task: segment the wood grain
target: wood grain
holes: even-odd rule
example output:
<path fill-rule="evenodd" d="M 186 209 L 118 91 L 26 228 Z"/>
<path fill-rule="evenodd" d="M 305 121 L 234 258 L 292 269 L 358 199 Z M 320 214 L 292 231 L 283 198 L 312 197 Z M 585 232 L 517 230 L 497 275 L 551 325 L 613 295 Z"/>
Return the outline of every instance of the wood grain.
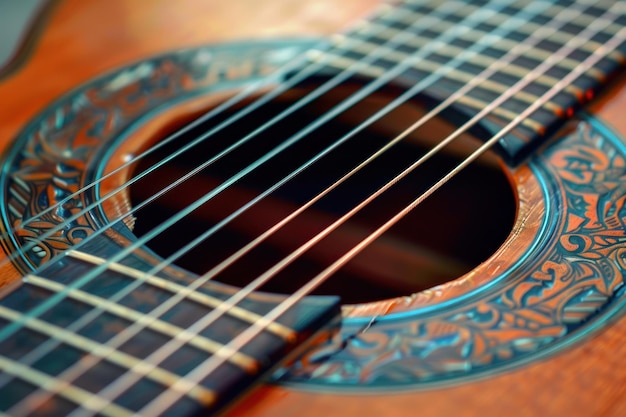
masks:
<path fill-rule="evenodd" d="M 314 1 L 274 0 L 261 2 L 254 0 L 221 1 L 217 0 L 152 1 L 114 0 L 101 1 L 65 0 L 56 6 L 28 59 L 19 70 L 0 80 L 0 145 L 4 150 L 23 125 L 50 102 L 72 88 L 105 71 L 171 49 L 232 40 L 265 37 L 316 36 L 332 33 L 371 12 L 376 4 L 375 0 Z M 287 387 L 262 386 L 229 411 L 228 416 L 317 416 L 321 415 L 368 416 L 389 415 L 454 416 L 595 416 L 618 417 L 626 414 L 626 367 L 621 356 L 626 354 L 626 318 L 619 318 L 593 337 L 558 353 L 495 376 L 446 388 L 390 394 L 358 395 L 298 391 Z M 626 119 L 622 116 L 626 100 L 626 81 L 618 80 L 607 95 L 593 103 L 592 110 L 619 132 L 626 132 Z M 4 268 L 0 282 L 15 280 L 19 276 L 10 268 Z"/>
<path fill-rule="evenodd" d="M 442 416 L 590 416 L 619 417 L 626 413 L 626 366 L 623 362 L 623 357 L 626 353 L 626 318 L 619 316 L 592 336 L 565 349 L 499 374 L 443 388 L 391 394 L 387 393 L 362 395 L 299 391 L 285 387 L 269 386 L 261 387 L 231 410 L 229 417 L 254 416 L 285 416 L 297 414 L 301 416 L 334 415 L 352 416 L 401 415 Z M 589 106 L 596 116 L 608 123 L 617 132 L 626 132 L 626 120 L 620 116 L 626 101 L 626 79 L 615 80 L 609 91 Z"/>
<path fill-rule="evenodd" d="M 29 39 L 28 57 L 20 57 L 20 68 L 0 79 L 0 147 L 4 150 L 24 125 L 48 104 L 73 88 L 103 73 L 160 53 L 181 48 L 233 41 L 264 38 L 308 38 L 331 34 L 372 13 L 379 0 L 347 0 L 339 7 L 331 0 L 317 0 L 313 2 L 303 2 L 291 0 L 273 0 L 260 6 L 256 0 L 239 0 L 234 2 L 193 0 L 170 1 L 164 0 L 151 1 L 149 7 L 142 2 L 131 0 L 92 1 L 72 0 L 54 0 L 33 30 L 38 32 Z M 16 280 L 20 276 L 9 266 L 0 268 L 0 287 Z"/>

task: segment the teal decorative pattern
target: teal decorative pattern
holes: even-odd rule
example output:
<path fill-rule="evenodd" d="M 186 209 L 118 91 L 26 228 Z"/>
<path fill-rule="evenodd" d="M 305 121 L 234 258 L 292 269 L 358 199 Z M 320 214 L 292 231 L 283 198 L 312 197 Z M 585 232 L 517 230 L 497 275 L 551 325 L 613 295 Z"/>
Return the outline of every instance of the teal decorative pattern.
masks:
<path fill-rule="evenodd" d="M 595 120 L 581 121 L 572 132 L 554 143 L 529 163 L 543 188 L 547 211 L 545 224 L 536 242 L 524 256 L 524 264 L 504 272 L 490 285 L 465 298 L 380 318 L 368 327 L 368 319 L 344 319 L 340 330 L 327 343 L 314 345 L 281 374 L 279 381 L 303 387 L 341 388 L 361 390 L 395 387 L 422 387 L 467 378 L 512 366 L 563 346 L 601 324 L 616 311 L 623 286 L 626 263 L 626 233 L 624 228 L 626 189 L 626 164 L 623 145 Z M 42 212 L 95 178 L 102 158 L 129 129 L 149 115 L 193 97 L 264 79 L 270 71 L 291 60 L 311 44 L 286 42 L 201 48 L 158 57 L 112 73 L 82 87 L 52 105 L 23 131 L 5 160 L 0 185 L 5 191 L 2 208 L 2 231 L 18 226 L 18 233 L 2 243 L 12 252 L 32 242 L 38 243 L 19 260 L 19 268 L 28 272 L 95 232 L 100 222 L 98 209 L 86 215 L 76 215 L 92 201 L 94 190 L 74 197 L 41 218 L 20 227 L 22 220 Z M 55 233 L 47 233 L 60 224 L 64 227 Z"/>
<path fill-rule="evenodd" d="M 528 257 L 523 268 L 512 269 L 499 277 L 494 288 L 487 288 L 473 299 L 427 312 L 417 309 L 411 312 L 382 318 L 364 331 L 362 324 L 345 320 L 340 332 L 326 345 L 313 347 L 282 377 L 282 381 L 300 383 L 306 386 L 377 388 L 408 386 L 418 387 L 472 376 L 515 364 L 558 347 L 600 323 L 614 312 L 615 300 L 623 286 L 626 263 L 626 242 L 624 201 L 626 178 L 624 153 L 616 138 L 608 137 L 589 122 L 580 122 L 575 131 L 555 143 L 541 156 L 531 162 L 535 172 L 544 183 L 544 194 L 551 209 L 546 214 L 552 221 L 546 225 L 542 242 Z"/>
<path fill-rule="evenodd" d="M 92 233 L 98 226 L 98 210 L 93 210 L 87 215 L 81 215 L 96 191 L 94 187 L 79 195 L 72 195 L 86 184 L 94 181 L 102 155 L 112 148 L 123 133 L 147 115 L 199 95 L 242 86 L 257 81 L 276 82 L 268 76 L 295 58 L 311 45 L 310 41 L 224 45 L 184 50 L 146 60 L 111 73 L 81 87 L 53 104 L 37 118 L 31 122 L 19 136 L 4 162 L 4 170 L 0 179 L 2 188 L 5 192 L 2 209 L 2 230 L 14 228 L 18 231 L 10 236 L 11 242 L 3 240 L 6 251 L 13 252 L 31 242 L 37 242 L 33 248 L 25 252 L 18 266 L 25 272 L 37 267 Z M 45 212 L 38 220 L 23 224 L 21 220 Z M 45 211 L 61 201 L 65 202 L 51 211 Z M 59 225 L 63 226 L 59 231 L 48 233 Z"/>

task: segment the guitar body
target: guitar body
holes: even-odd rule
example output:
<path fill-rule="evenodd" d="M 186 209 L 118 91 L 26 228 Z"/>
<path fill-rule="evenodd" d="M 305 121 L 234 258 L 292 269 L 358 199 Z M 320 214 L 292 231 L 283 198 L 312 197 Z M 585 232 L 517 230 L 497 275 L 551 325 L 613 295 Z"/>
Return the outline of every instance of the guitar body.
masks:
<path fill-rule="evenodd" d="M 622 114 L 626 104 L 626 79 L 617 77 L 602 96 L 595 99 L 582 117 L 572 121 L 522 165 L 503 168 L 513 187 L 517 205 L 514 227 L 505 241 L 487 261 L 457 279 L 416 294 L 343 306 L 344 326 L 327 347 L 324 333 L 303 351 L 280 380 L 257 387 L 225 412 L 227 416 L 408 415 L 475 415 L 626 416 L 626 368 L 620 355 L 626 354 L 626 318 L 622 317 L 622 272 L 626 270 L 626 238 L 623 209 L 626 193 L 621 183 L 626 162 L 626 121 Z M 53 2 L 40 17 L 28 42 L 0 79 L 0 137 L 4 155 L 10 160 L 15 138 L 24 138 L 21 146 L 28 147 L 27 130 L 49 106 L 59 114 L 67 109 L 55 101 L 106 73 L 115 81 L 134 71 L 134 65 L 183 48 L 214 56 L 245 55 L 246 59 L 224 64 L 227 79 L 235 90 L 251 83 L 264 70 L 245 70 L 247 58 L 255 67 L 258 51 L 275 50 L 278 55 L 307 49 L 315 38 L 330 36 L 376 10 L 377 0 L 299 2 L 286 0 L 224 2 L 198 0 L 138 2 L 126 0 L 90 1 L 66 0 Z M 136 152 L 179 121 L 190 119 L 229 96 L 219 89 L 204 95 L 204 79 L 184 92 L 190 96 L 176 106 L 176 92 L 161 107 L 137 109 L 132 101 L 110 105 L 148 115 L 121 146 Z M 1 269 L 0 284 L 8 288 L 29 269 L 6 263 Z M 124 213 L 129 202 L 123 197 L 106 207 L 107 213 Z M 352 336 L 356 342 L 342 353 L 337 343 Z M 433 356 L 413 353 L 427 345 Z M 103 193 L 119 184 L 103 184 Z M 314 358 L 328 354 L 321 366 Z M 483 353 L 491 349 L 499 354 L 491 356 Z M 106 116 L 97 122 L 114 123 Z M 112 166 L 97 167 L 106 173 Z M 4 244 L 8 252 L 16 244 Z M 378 322 L 367 326 L 374 316 Z M 547 290 L 536 287 L 541 281 Z"/>

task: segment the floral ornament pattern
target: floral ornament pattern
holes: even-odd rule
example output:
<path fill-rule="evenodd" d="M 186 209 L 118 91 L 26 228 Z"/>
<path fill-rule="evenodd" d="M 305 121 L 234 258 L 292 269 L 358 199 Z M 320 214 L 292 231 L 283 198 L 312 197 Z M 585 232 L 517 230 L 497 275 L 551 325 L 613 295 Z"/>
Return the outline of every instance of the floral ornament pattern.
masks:
<path fill-rule="evenodd" d="M 626 165 L 623 151 L 615 138 L 609 138 L 589 122 L 580 122 L 576 131 L 556 142 L 541 156 L 531 162 L 537 175 L 544 179 L 544 192 L 553 208 L 547 215 L 554 219 L 548 240 L 529 256 L 523 267 L 506 272 L 499 278 L 495 289 L 486 290 L 470 301 L 428 312 L 414 311 L 384 318 L 363 330 L 362 324 L 344 320 L 340 331 L 325 344 L 312 346 L 279 380 L 302 386 L 356 388 L 360 389 L 405 386 L 417 387 L 448 382 L 512 365 L 554 347 L 563 345 L 609 315 L 623 286 L 626 267 L 626 238 L 624 200 L 626 196 Z"/>
<path fill-rule="evenodd" d="M 85 211 L 95 192 L 93 186 L 82 192 L 77 192 L 95 180 L 94 173 L 98 171 L 99 156 L 140 119 L 149 113 L 197 96 L 226 88 L 236 88 L 256 81 L 277 82 L 268 76 L 309 48 L 312 41 L 290 42 L 245 43 L 184 50 L 147 60 L 120 70 L 86 84 L 53 104 L 27 126 L 16 139 L 14 146 L 4 162 L 5 169 L 1 178 L 4 195 L 2 207 L 2 229 L 9 239 L 2 239 L 7 252 L 21 251 L 22 257 L 16 260 L 18 268 L 25 272 L 34 269 L 93 233 L 98 227 L 96 210 Z"/>
<path fill-rule="evenodd" d="M 528 252 L 523 266 L 503 273 L 494 286 L 463 301 L 443 306 L 382 317 L 364 331 L 363 322 L 347 318 L 327 343 L 314 344 L 282 374 L 279 381 L 309 387 L 373 388 L 407 386 L 413 387 L 452 381 L 509 366 L 565 344 L 613 314 L 623 286 L 626 261 L 625 209 L 626 177 L 623 145 L 593 119 L 581 122 L 576 131 L 554 143 L 530 163 L 536 176 L 542 179 L 544 196 L 550 201 L 544 241 Z M 307 49 L 311 42 L 287 42 L 233 45 L 188 50 L 155 58 L 117 71 L 83 86 L 55 103 L 24 129 L 7 155 L 1 179 L 4 193 L 1 208 L 3 234 L 13 230 L 3 242 L 6 250 L 12 252 L 28 246 L 17 266 L 26 271 L 33 269 L 92 234 L 99 225 L 94 212 L 82 213 L 94 196 L 76 192 L 95 179 L 99 157 L 136 122 L 149 113 L 196 96 L 265 79 L 266 75 Z"/>

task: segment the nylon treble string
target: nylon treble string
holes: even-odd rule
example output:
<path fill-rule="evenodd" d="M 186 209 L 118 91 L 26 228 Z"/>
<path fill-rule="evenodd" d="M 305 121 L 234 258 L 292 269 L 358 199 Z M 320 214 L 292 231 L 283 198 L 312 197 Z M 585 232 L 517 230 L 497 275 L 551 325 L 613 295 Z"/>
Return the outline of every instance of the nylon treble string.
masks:
<path fill-rule="evenodd" d="M 104 265 L 95 269 L 93 273 L 68 286 L 65 291 L 60 292 L 52 296 L 37 308 L 29 313 L 29 317 L 35 317 L 57 304 L 73 288 L 77 288 L 90 280 L 100 272 L 105 269 L 107 265 Z M 351 74 L 356 73 L 360 68 L 381 55 L 384 50 L 379 48 L 370 54 L 362 61 L 357 62 L 354 66 L 342 72 L 341 74 L 348 72 Z M 18 329 L 22 324 L 20 319 L 0 331 L 0 338 L 5 337 Z M 141 240 L 138 244 L 119 254 L 118 258 L 112 259 L 109 262 L 114 262 L 120 258 L 125 256 L 137 247 L 145 243 L 146 239 Z M 392 48 L 396 43 L 400 43 L 406 35 L 398 35 L 391 40 L 382 45 Z M 38 348 L 23 359 L 33 358 L 39 356 L 38 352 L 43 354 L 44 343 Z M 92 238 L 104 232 L 103 228 L 94 232 L 89 238 Z M 80 319 L 79 323 L 84 324 L 91 315 L 87 315 Z M 77 244 L 75 248 L 82 246 L 87 240 Z M 101 310 L 97 309 L 93 310 L 97 312 Z M 452 4 L 447 7 L 453 8 Z M 44 265 L 41 269 L 46 269 Z M 3 384 L 8 381 L 2 381 Z M 348 76 L 344 75 L 345 79 Z"/>
<path fill-rule="evenodd" d="M 474 56 L 474 47 L 479 46 L 488 47 L 481 42 L 477 42 L 471 47 L 465 50 L 450 62 L 411 87 L 332 144 L 255 197 L 237 210 L 165 258 L 146 273 L 152 275 L 169 266 L 221 229 L 226 225 L 309 167 L 320 160 L 332 151 L 388 114 L 393 110 L 404 104 L 451 71 L 455 69 L 454 65 L 463 63 L 468 56 Z M 274 232 L 318 201 L 387 151 L 452 105 L 458 99 L 499 70 L 520 56 L 519 49 L 526 49 L 542 40 L 536 32 L 532 37 L 535 42 L 526 42 L 523 47 L 519 44 L 493 64 L 477 75 L 473 79 L 451 95 L 358 165 L 271 228 Z M 216 275 L 273 233 L 268 230 L 212 269 L 203 275 L 203 277 Z M 421 165 L 458 137 L 463 132 L 450 136 L 430 150 L 420 161 Z M 499 104 L 513 94 L 509 94 L 496 99 Z M 516 27 L 512 24 L 507 25 L 507 30 Z M 520 26 L 525 21 L 519 18 Z M 481 118 L 475 116 L 474 122 Z M 545 29 L 551 29 L 549 24 Z"/>
<path fill-rule="evenodd" d="M 346 221 L 364 207 L 431 157 L 440 149 L 481 120 L 484 116 L 492 111 L 505 100 L 513 96 L 560 60 L 565 55 L 573 50 L 577 46 L 568 44 L 561 52 L 555 54 L 526 76 L 509 90 L 506 95 L 500 97 L 472 118 L 405 170 L 327 228 L 291 254 L 273 268 L 269 270 L 247 286 L 243 288 L 228 300 L 224 302 L 224 306 L 214 313 L 209 313 L 218 315 L 227 310 L 266 282 L 272 276 L 306 251 Z M 454 170 L 429 191 L 423 194 L 418 200 L 418 204 L 446 182 L 459 171 L 470 163 L 479 155 L 489 148 L 517 125 L 526 115 L 531 113 L 546 103 L 551 97 L 546 93 L 541 100 L 536 102 L 521 115 L 516 117 L 514 122 L 501 131 L 485 145 L 482 145 L 476 155 L 469 157 L 460 165 L 461 167 Z M 564 84 L 562 80 L 551 89 L 557 91 Z M 412 126 L 398 136 L 405 137 L 411 132 Z M 214 276 L 218 273 L 212 270 L 201 277 Z M 578 37 L 574 43 L 579 45 L 583 40 L 582 36 Z M 580 73 L 574 72 L 569 79 L 578 77 Z M 590 32 L 593 25 L 588 28 Z M 208 314 L 205 319 L 210 319 Z M 537 41 L 542 40 L 538 36 Z M 599 23 L 594 26 L 603 25 Z M 430 113 L 424 117 L 429 117 Z M 397 141 L 397 137 L 392 142 Z"/>
<path fill-rule="evenodd" d="M 65 228 L 65 224 L 75 221 L 114 196 L 125 190 L 133 184 L 197 145 L 261 107 L 323 68 L 328 59 L 310 63 L 304 53 L 273 73 L 267 79 L 252 83 L 241 91 L 205 114 L 119 166 L 31 217 L 23 220 L 18 227 L 13 227 L 1 234 L 0 238 L 4 239 L 31 223 L 52 212 L 92 188 L 117 174 L 185 134 L 239 103 L 264 87 L 277 81 L 272 90 L 268 92 L 197 138 L 161 160 L 151 167 L 129 179 L 124 184 L 113 189 L 95 200 L 76 213 L 66 218 L 64 222 L 42 233 L 37 240 L 25 243 L 19 251 L 8 255 L 0 261 L 0 267 L 31 250 L 43 240 L 52 236 Z M 242 140 L 208 161 L 184 178 L 180 178 L 177 184 L 181 183 L 247 142 Z M 129 212 L 110 220 L 111 225 L 133 213 Z M 166 190 L 156 195 L 152 199 L 157 198 L 174 187 L 170 187 Z M 268 123 L 265 129 L 282 119 L 278 117 L 272 123 Z M 323 95 L 323 91 L 314 90 L 311 94 Z M 318 46 L 322 50 L 326 42 L 321 42 Z M 302 98 L 311 102 L 316 97 Z M 307 104 L 302 102 L 298 108 Z M 295 69 L 299 69 L 296 73 L 291 73 Z M 251 135 L 248 140 L 255 136 Z"/>
<path fill-rule="evenodd" d="M 626 28 L 622 28 L 617 35 L 587 58 L 581 64 L 544 94 L 541 101 L 534 103 L 511 122 L 502 130 L 488 140 L 476 150 L 466 159 L 405 208 L 389 220 L 373 233 L 316 276 L 273 310 L 236 337 L 224 347 L 224 351 L 239 351 L 255 337 L 265 330 L 267 324 L 273 322 L 307 295 L 371 243 L 442 186 L 459 172 L 496 144 L 503 136 L 514 129 L 526 118 L 587 71 L 626 41 Z M 189 380 L 199 383 L 228 359 L 224 359 L 218 352 L 185 376 Z M 167 390 L 153 400 L 140 411 L 148 414 L 168 408 L 184 394 L 173 390 Z M 130 378 L 131 374 L 127 372 L 125 378 Z"/>

